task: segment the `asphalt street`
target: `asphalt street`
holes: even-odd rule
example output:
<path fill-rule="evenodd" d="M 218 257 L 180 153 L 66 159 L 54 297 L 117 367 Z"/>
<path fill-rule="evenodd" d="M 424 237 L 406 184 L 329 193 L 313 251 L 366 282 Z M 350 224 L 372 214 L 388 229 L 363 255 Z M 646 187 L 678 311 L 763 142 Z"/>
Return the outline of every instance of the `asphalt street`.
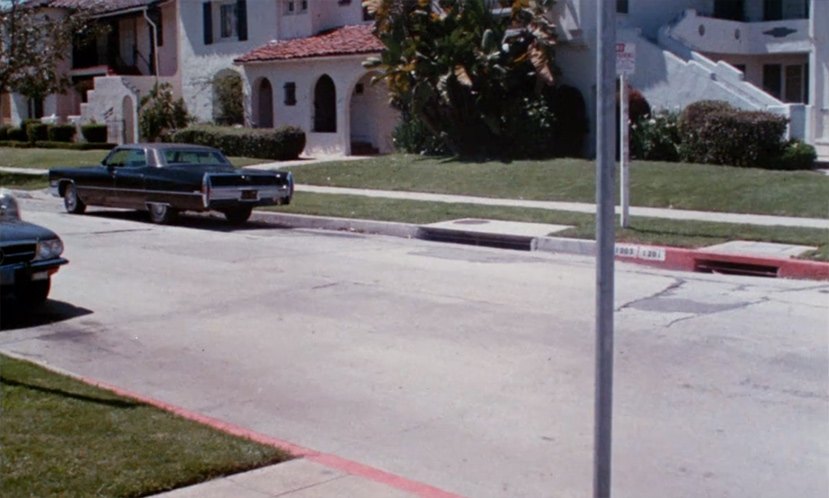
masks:
<path fill-rule="evenodd" d="M 176 226 L 155 226 L 134 213 L 91 209 L 85 217 L 63 214 L 59 199 L 20 199 L 24 218 L 50 227 L 63 237 L 69 262 L 54 278 L 51 300 L 38 316 L 28 317 L 3 309 L 0 349 L 310 448 L 327 452 L 469 497 L 583 497 L 591 494 L 592 474 L 595 262 L 590 258 L 471 247 L 342 232 L 277 229 L 254 224 L 234 231 L 218 219 L 186 218 Z M 829 493 L 829 288 L 828 283 L 669 272 L 616 263 L 616 375 L 614 417 L 614 491 L 619 497 L 826 497 Z"/>

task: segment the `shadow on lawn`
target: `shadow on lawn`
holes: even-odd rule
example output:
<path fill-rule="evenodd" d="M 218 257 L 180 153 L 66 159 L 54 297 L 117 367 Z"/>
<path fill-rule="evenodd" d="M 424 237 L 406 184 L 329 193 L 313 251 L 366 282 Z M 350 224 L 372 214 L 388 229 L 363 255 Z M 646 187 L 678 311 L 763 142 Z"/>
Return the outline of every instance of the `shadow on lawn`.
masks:
<path fill-rule="evenodd" d="M 89 396 L 59 389 L 37 385 L 19 381 L 0 375 L 0 384 L 7 386 L 17 387 L 62 397 L 74 399 L 79 401 L 95 403 L 115 408 L 130 409 L 142 406 L 140 403 L 117 399 L 111 399 Z"/>

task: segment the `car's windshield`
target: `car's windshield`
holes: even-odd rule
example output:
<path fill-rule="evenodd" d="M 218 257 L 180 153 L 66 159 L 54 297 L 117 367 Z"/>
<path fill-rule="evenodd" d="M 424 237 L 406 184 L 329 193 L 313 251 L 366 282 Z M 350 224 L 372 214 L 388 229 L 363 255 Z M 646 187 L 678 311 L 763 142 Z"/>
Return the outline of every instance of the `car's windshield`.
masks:
<path fill-rule="evenodd" d="M 171 166 L 190 165 L 194 164 L 205 165 L 229 165 L 229 163 L 223 155 L 218 151 L 195 149 L 163 149 L 164 161 L 166 165 Z"/>

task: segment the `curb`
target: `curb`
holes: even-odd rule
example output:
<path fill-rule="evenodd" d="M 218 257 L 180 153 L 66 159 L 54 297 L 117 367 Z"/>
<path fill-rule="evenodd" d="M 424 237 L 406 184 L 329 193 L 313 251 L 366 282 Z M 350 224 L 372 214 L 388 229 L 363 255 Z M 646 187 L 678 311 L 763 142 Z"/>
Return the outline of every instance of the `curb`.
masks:
<path fill-rule="evenodd" d="M 805 260 L 733 254 L 663 246 L 617 243 L 615 248 L 616 260 L 662 269 L 704 273 L 715 273 L 797 279 L 820 280 L 829 280 L 829 263 Z M 392 236 L 411 239 L 434 240 L 430 235 L 436 232 L 432 229 L 425 229 L 418 225 L 405 223 L 292 214 L 255 210 L 250 220 L 288 228 L 321 229 Z M 596 242 L 591 240 L 556 237 L 529 237 L 521 238 L 511 235 L 488 235 L 485 239 L 476 235 L 465 242 L 475 245 L 515 248 L 559 254 L 569 254 L 594 257 Z"/>
<path fill-rule="evenodd" d="M 278 448 L 289 453 L 296 458 L 302 458 L 356 477 L 364 478 L 403 491 L 413 494 L 421 498 L 465 498 L 460 495 L 454 494 L 424 483 L 414 481 L 392 473 L 332 454 L 326 453 L 311 449 L 277 438 L 265 435 L 227 422 L 189 410 L 94 379 L 70 372 L 14 353 L 4 352 L 8 356 L 15 359 L 33 363 L 47 370 L 111 392 L 119 396 L 131 399 L 234 436 L 244 438 L 257 443 Z M 179 489 L 200 485 L 196 484 Z"/>

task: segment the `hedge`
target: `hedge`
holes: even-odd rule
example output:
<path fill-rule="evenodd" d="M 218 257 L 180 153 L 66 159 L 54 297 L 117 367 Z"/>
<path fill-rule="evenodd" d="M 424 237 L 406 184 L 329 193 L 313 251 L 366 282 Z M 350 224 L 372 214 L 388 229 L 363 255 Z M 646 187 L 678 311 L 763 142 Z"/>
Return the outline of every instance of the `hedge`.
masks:
<path fill-rule="evenodd" d="M 681 140 L 680 153 L 683 160 L 690 162 L 731 165 L 743 167 L 774 167 L 775 160 L 783 151 L 786 128 L 788 121 L 784 116 L 762 111 L 741 111 L 724 102 L 710 101 L 703 101 L 689 105 L 679 117 L 679 128 Z"/>
<path fill-rule="evenodd" d="M 52 125 L 48 127 L 47 133 L 49 141 L 56 142 L 72 142 L 76 133 L 76 126 L 69 124 L 63 125 Z"/>
<path fill-rule="evenodd" d="M 8 138 L 8 132 L 12 127 L 8 125 L 2 125 L 4 126 L 0 126 L 0 141 L 7 140 Z"/>
<path fill-rule="evenodd" d="M 239 156 L 278 160 L 297 159 L 304 149 L 306 141 L 306 136 L 303 130 L 297 127 L 288 126 L 276 129 L 259 129 L 228 127 L 209 126 L 204 125 L 190 127 L 177 131 L 167 138 L 168 142 L 187 143 L 209 146 L 221 149 L 227 156 Z"/>
<path fill-rule="evenodd" d="M 91 123 L 90 124 L 82 125 L 81 130 L 82 135 L 87 142 L 94 143 L 105 143 L 107 139 L 107 125 L 103 124 Z"/>
<path fill-rule="evenodd" d="M 806 170 L 814 167 L 817 156 L 815 148 L 798 140 L 791 140 L 786 144 L 782 153 L 774 162 L 774 169 L 791 170 Z"/>
<path fill-rule="evenodd" d="M 38 148 L 55 149 L 78 150 L 110 150 L 118 145 L 111 143 L 69 142 L 41 141 L 34 142 L 11 140 L 0 140 L 0 147 L 17 148 Z"/>
<path fill-rule="evenodd" d="M 12 141 L 27 142 L 27 138 L 26 131 L 22 128 L 12 127 L 7 130 L 6 139 Z"/>
<path fill-rule="evenodd" d="M 48 125 L 39 121 L 25 123 L 25 127 L 27 138 L 30 142 L 41 141 L 48 139 Z"/>

